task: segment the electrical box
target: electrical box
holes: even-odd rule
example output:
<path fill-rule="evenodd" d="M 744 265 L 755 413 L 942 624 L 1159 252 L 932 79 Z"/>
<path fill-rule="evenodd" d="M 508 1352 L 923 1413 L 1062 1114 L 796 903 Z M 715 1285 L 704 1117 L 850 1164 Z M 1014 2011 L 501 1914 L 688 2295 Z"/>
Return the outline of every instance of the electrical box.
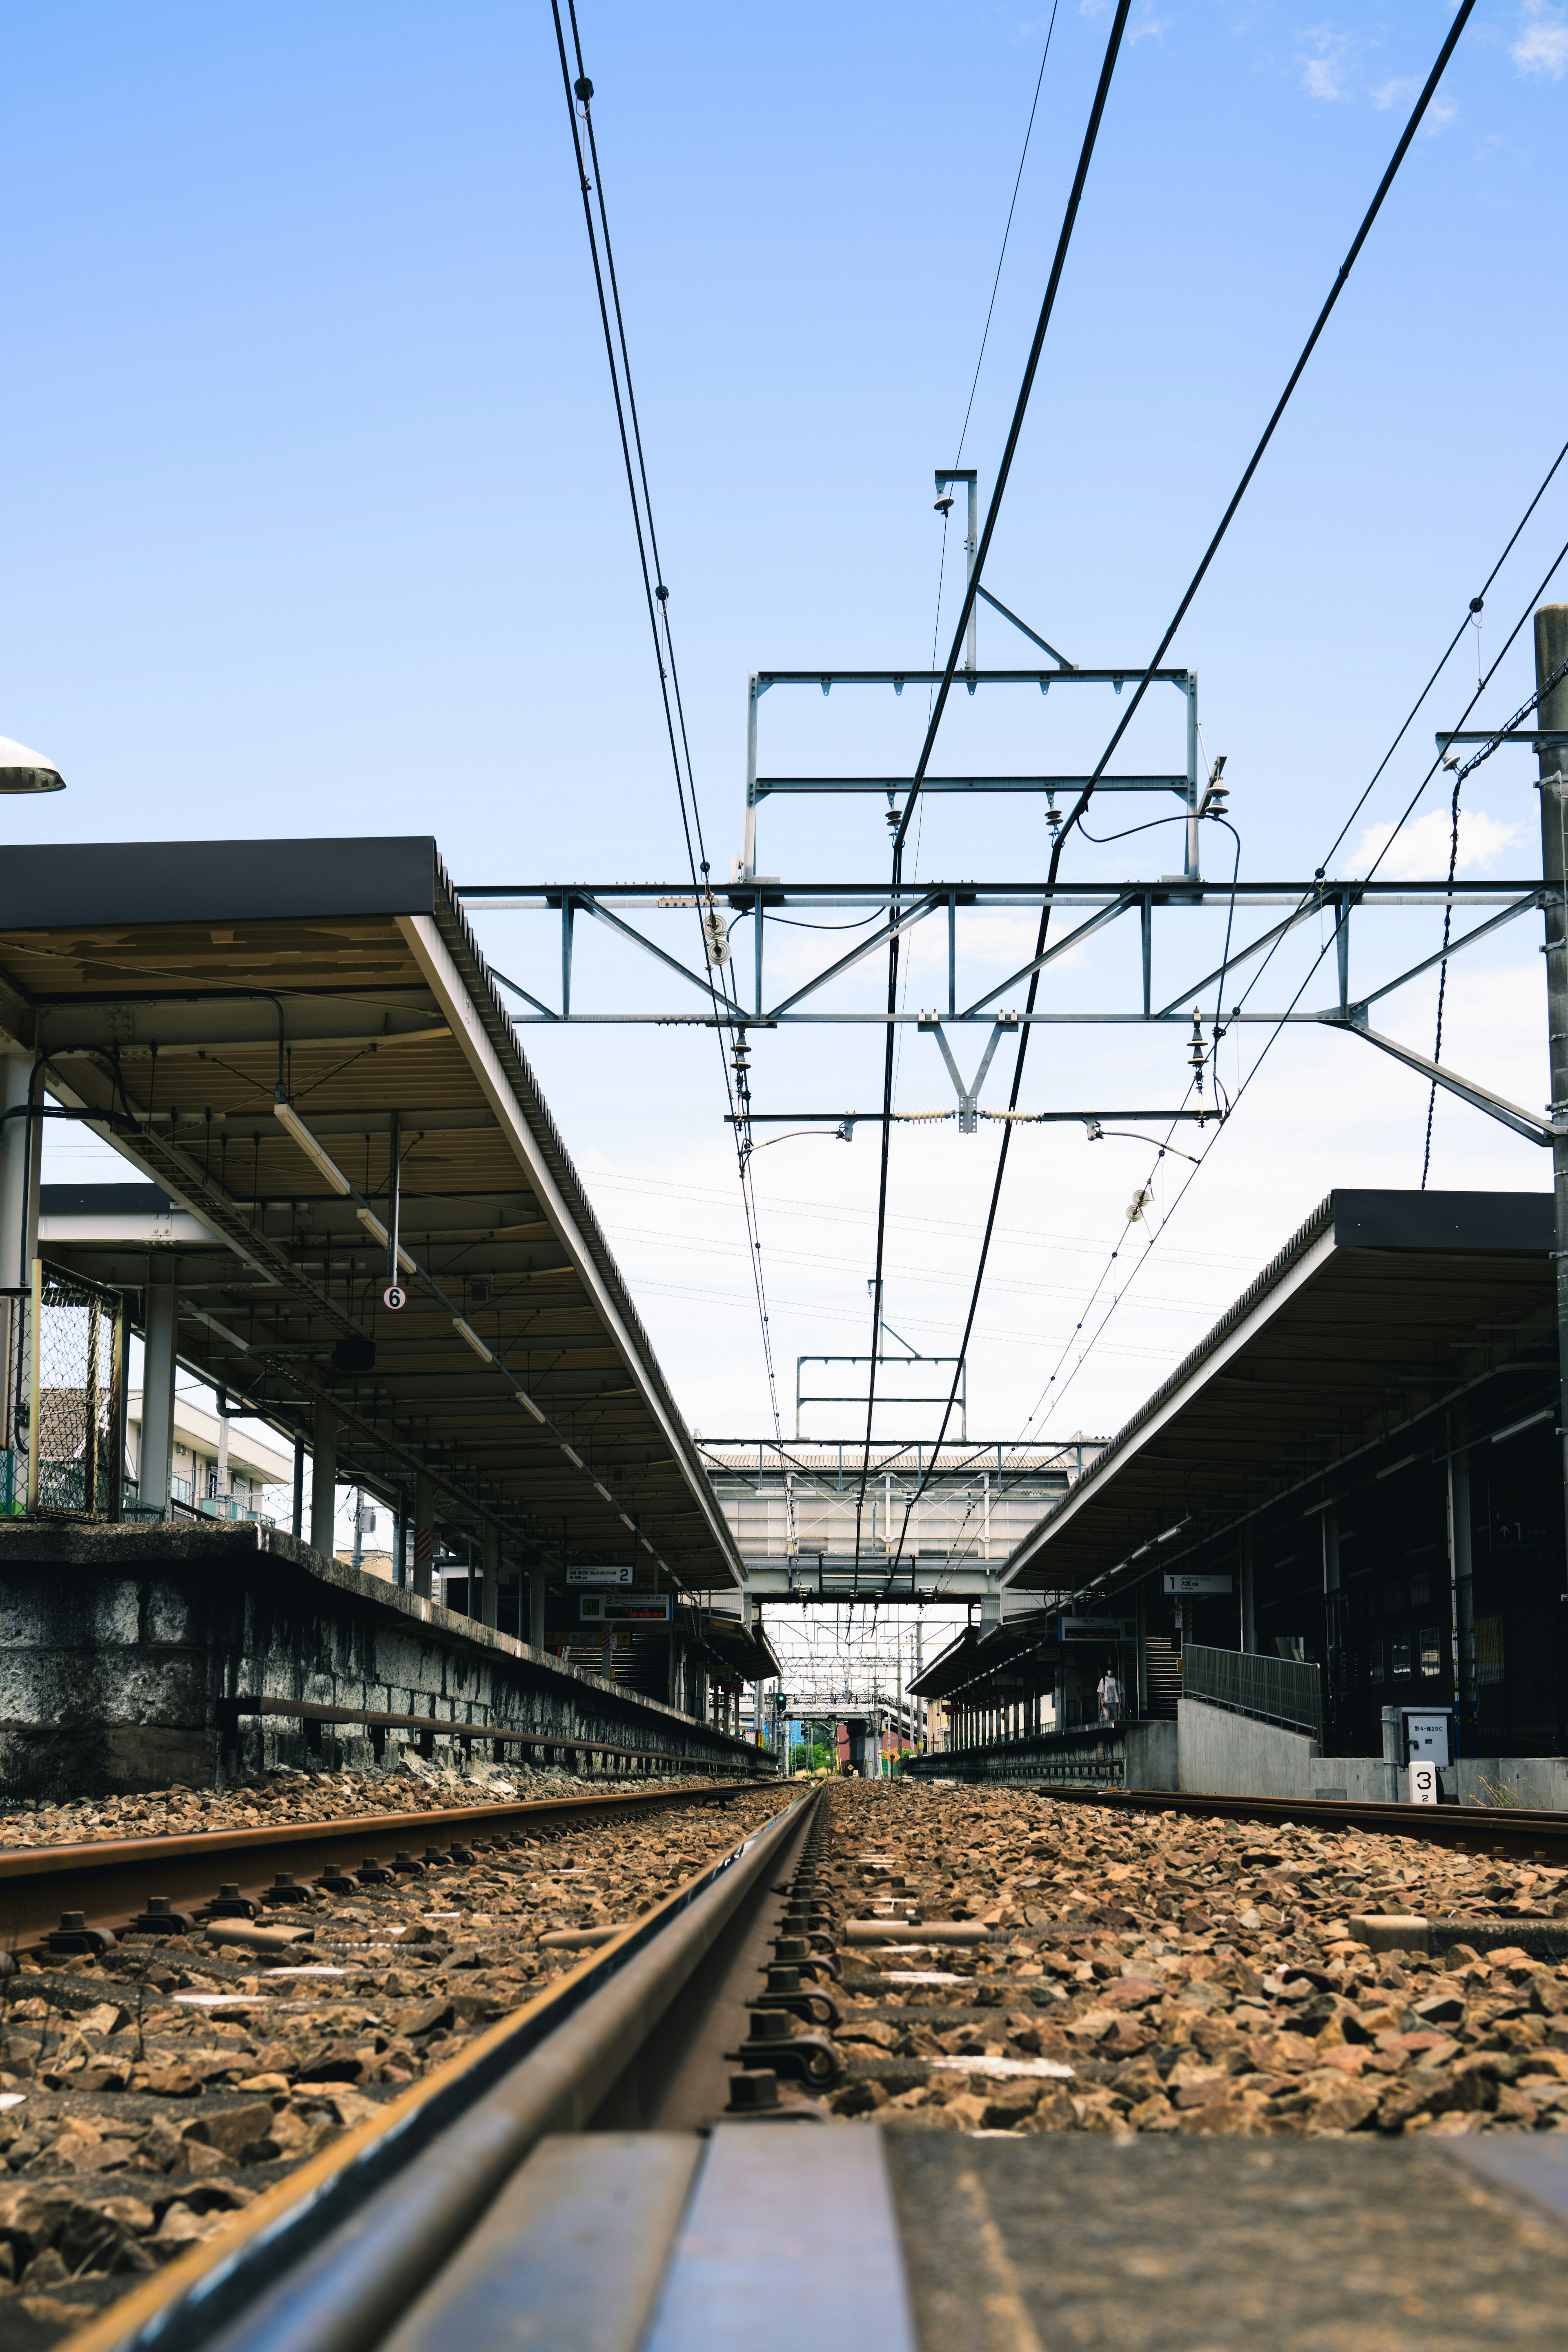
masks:
<path fill-rule="evenodd" d="M 1449 1727 L 1450 1718 L 1447 1711 L 1434 1711 L 1405 1708 L 1400 1711 L 1403 1718 L 1405 1760 L 1408 1765 L 1426 1764 L 1446 1768 L 1451 1761 Z"/>

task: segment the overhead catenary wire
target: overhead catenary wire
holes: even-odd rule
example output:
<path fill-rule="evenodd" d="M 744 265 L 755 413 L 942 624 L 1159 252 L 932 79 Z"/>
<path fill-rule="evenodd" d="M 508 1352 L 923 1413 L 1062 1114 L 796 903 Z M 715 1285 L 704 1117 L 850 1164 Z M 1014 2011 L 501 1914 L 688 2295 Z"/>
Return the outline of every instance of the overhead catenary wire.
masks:
<path fill-rule="evenodd" d="M 1472 12 L 1475 0 L 1463 0 L 1344 258 L 1277 403 L 1199 562 L 1096 766 L 1053 845 L 1048 880 L 1054 888 L 1062 851 L 1074 826 L 1079 824 L 1094 790 L 1193 602 L 1236 515 L 1357 260 Z M 954 1406 L 967 1344 L 984 1282 L 993 1227 L 1005 1177 L 1012 1124 L 1004 1130 L 973 1290 L 959 1354 L 960 1369 L 942 1420 L 943 1435 Z M 1048 897 L 1041 913 L 1036 967 L 1030 977 L 1028 1010 L 1033 1011 L 1052 906 Z M 1026 1021 L 1021 1027 L 1009 1108 L 1016 1108 L 1027 1051 L 1029 1030 Z M 940 706 L 928 734 L 917 783 L 931 744 Z M 986 549 L 997 502 L 994 499 L 981 547 Z M 944 692 L 956 664 L 959 639 L 955 636 Z M 888 1576 L 896 1574 L 904 1542 L 902 1534 Z M 923 1491 L 923 1481 L 906 1511 L 904 1528 Z M 977 588 L 980 559 L 978 554 L 971 589 Z M 889 1129 L 884 1125 L 884 1150 Z"/>
<path fill-rule="evenodd" d="M 1475 768 L 1489 758 L 1498 746 L 1568 673 L 1566 662 L 1538 688 L 1482 748 L 1461 765 L 1454 758 L 1446 762 L 1456 770 L 1451 795 L 1449 855 L 1447 875 L 1449 895 L 1445 904 L 1433 1062 L 1440 1064 L 1453 908 L 1452 887 L 1457 869 L 1460 796 L 1465 781 Z M 1420 1190 L 1425 1191 L 1430 1166 L 1437 1085 L 1436 1078 L 1430 1085 Z"/>
<path fill-rule="evenodd" d="M 1081 1349 L 1079 1360 L 1066 1381 L 1052 1393 L 1057 1375 L 1054 1371 L 1023 1427 L 1019 1442 L 1026 1436 L 1029 1426 L 1049 1404 L 1058 1407 L 1103 1335 L 1114 1313 L 1122 1303 L 1128 1290 L 1152 1255 L 1154 1244 L 1164 1234 L 1211 1154 L 1220 1141 L 1223 1127 L 1213 1138 L 1163 1213 L 1158 1234 L 1151 1236 L 1150 1246 L 1136 1262 L 1127 1282 L 1108 1308 L 1098 1328 Z M 1568 557 L 1568 542 L 1564 543 L 1548 568 L 1505 640 L 1501 649 L 1467 702 L 1458 725 L 1469 716 L 1557 572 Z M 1321 943 L 1279 1020 L 1274 1024 L 1237 1089 L 1232 1109 L 1238 1106 L 1287 1024 L 1290 1012 L 1294 1011 L 1333 942 L 1333 934 Z M 1441 752 L 1433 761 L 1397 820 L 1388 838 L 1362 881 L 1370 881 L 1387 856 L 1401 830 L 1409 819 L 1441 761 Z M 1568 446 L 1554 462 L 1499 560 L 1489 575 L 1487 583 L 1489 587 L 1516 542 L 1524 523 L 1534 511 L 1546 487 L 1568 450 Z M 1467 766 L 1467 770 L 1489 754 L 1519 717 L 1524 716 L 1548 687 L 1543 685 L 1501 730 L 1498 731 Z M 1280 942 L 1277 940 L 1268 951 L 1233 1010 L 1239 1010 L 1261 980 Z M 1468 615 L 1456 633 L 1420 700 L 1424 700 L 1435 678 L 1459 642 L 1468 624 Z M 1106 1275 L 1103 1270 L 1088 1304 L 1091 1305 L 1104 1286 Z M 1412 721 L 1406 718 L 1394 740 L 1396 745 Z M 1381 774 L 1391 753 L 1386 753 L 1374 774 Z M 1058 1363 L 1058 1370 L 1071 1348 L 1071 1340 Z M 1366 795 L 1364 791 L 1356 803 L 1357 810 L 1363 804 Z M 1342 840 L 1349 825 L 1342 827 L 1334 845 Z M 1480 600 L 1472 600 L 1471 610 L 1475 610 Z M 1115 1259 L 1117 1252 L 1112 1250 L 1108 1265 Z M 1215 985 L 1223 986 L 1223 971 Z M 919 1499 L 918 1492 L 911 1503 L 911 1509 Z M 1555 674 L 1548 685 L 1557 682 Z"/>
<path fill-rule="evenodd" d="M 668 609 L 669 596 L 658 554 L 653 505 L 647 476 L 592 111 L 593 84 L 585 71 L 574 0 L 567 0 L 577 73 L 573 79 L 558 0 L 552 0 L 552 16 L 643 584 L 690 878 L 703 938 L 704 970 L 715 1020 L 724 1087 L 736 1138 L 741 1189 L 770 1403 L 776 1433 L 782 1430 L 754 1192 L 750 1172 L 751 1136 L 744 1115 L 750 1097 L 744 1080 L 732 1078 L 720 1012 L 737 1045 L 744 1039 L 744 1024 L 737 1002 L 713 980 L 716 904 L 710 883 Z M 599 243 L 602 235 L 605 258 L 601 267 Z"/>
<path fill-rule="evenodd" d="M 1030 146 L 1047 64 L 1048 60 L 1059 0 L 1053 0 L 1043 52 L 1009 205 L 968 400 L 957 444 L 955 464 L 961 460 L 977 391 L 1021 184 Z"/>
<path fill-rule="evenodd" d="M 1081 202 L 1130 11 L 1131 0 L 1118 0 L 1034 335 L 979 543 L 973 561 L 952 641 L 911 784 L 893 833 L 891 900 L 898 912 L 904 841 L 950 693 L 961 647 L 1003 501 Z M 871 1349 L 865 1444 L 868 1462 L 876 1395 L 876 1373 L 882 1307 L 883 1266 L 896 1047 L 900 945 L 897 933 L 889 942 L 887 1039 L 885 1055 Z M 861 1552 L 861 1523 L 868 1472 L 863 1469 L 857 1505 L 856 1562 Z M 1003 1159 L 1010 1129 L 1004 1129 Z"/>
<path fill-rule="evenodd" d="M 1153 673 L 1158 670 L 1226 534 L 1362 251 L 1473 10 L 1475 0 L 1462 1 L 1378 185 L 1281 394 L 1204 553 L 1088 782 L 1063 827 L 1064 834 L 1073 829 L 1142 700 Z"/>

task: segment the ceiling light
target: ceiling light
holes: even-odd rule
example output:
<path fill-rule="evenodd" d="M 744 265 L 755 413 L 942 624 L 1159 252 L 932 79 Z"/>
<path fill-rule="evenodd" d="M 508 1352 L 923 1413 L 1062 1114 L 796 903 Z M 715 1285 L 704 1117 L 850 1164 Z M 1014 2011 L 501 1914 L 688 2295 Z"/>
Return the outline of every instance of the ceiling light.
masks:
<path fill-rule="evenodd" d="M 453 1327 L 480 1358 L 488 1363 L 494 1360 L 492 1352 L 475 1329 L 462 1317 L 454 1317 Z"/>
<path fill-rule="evenodd" d="M 276 1100 L 273 1106 L 275 1116 L 299 1147 L 341 1195 L 347 1196 L 353 1191 L 351 1183 L 288 1103 Z"/>
<path fill-rule="evenodd" d="M 384 1248 L 388 1238 L 386 1227 L 372 1211 L 361 1205 L 356 1210 L 357 1218 Z M 400 1245 L 397 1253 L 398 1265 L 403 1272 L 412 1275 L 416 1271 L 416 1263 Z"/>

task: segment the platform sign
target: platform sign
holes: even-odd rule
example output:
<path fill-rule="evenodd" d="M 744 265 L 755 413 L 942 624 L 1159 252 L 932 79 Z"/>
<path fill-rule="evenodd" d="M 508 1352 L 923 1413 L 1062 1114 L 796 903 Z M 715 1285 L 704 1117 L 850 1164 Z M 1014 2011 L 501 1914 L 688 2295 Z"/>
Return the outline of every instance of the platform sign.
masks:
<path fill-rule="evenodd" d="M 630 1563 L 572 1563 L 565 1570 L 566 1586 L 631 1586 L 635 1580 L 635 1567 Z"/>
<path fill-rule="evenodd" d="M 1409 1768 L 1409 1801 L 1415 1804 L 1436 1805 L 1439 1801 L 1438 1769 L 1436 1763 L 1428 1760 L 1413 1760 Z"/>
<path fill-rule="evenodd" d="M 1108 1616 L 1063 1616 L 1058 1620 L 1059 1638 L 1063 1640 L 1114 1641 L 1132 1638 L 1134 1630 L 1131 1621 Z"/>
<path fill-rule="evenodd" d="M 1228 1595 L 1233 1591 L 1233 1577 L 1227 1573 L 1192 1573 L 1173 1571 L 1163 1574 L 1163 1588 L 1165 1594 L 1182 1596 Z"/>
<path fill-rule="evenodd" d="M 407 1292 L 401 1284 L 395 1282 L 388 1285 L 382 1292 L 382 1303 L 388 1312 L 401 1312 L 407 1303 Z"/>
<path fill-rule="evenodd" d="M 672 1597 L 668 1594 L 647 1593 L 631 1596 L 608 1592 L 582 1594 L 578 1601 L 579 1622 L 585 1623 L 668 1622 L 672 1613 Z"/>

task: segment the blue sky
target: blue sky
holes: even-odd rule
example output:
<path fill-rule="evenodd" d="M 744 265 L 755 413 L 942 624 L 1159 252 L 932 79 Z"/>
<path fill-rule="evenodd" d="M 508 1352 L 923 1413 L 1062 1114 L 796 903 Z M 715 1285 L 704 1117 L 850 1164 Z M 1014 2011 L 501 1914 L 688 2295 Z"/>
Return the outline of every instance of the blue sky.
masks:
<path fill-rule="evenodd" d="M 5 251 L 17 350 L 5 385 L 0 727 L 58 761 L 68 795 L 6 809 L 15 839 L 113 839 L 431 830 L 460 880 L 678 879 L 681 856 L 548 10 L 478 6 L 89 7 L 11 12 Z M 984 5 L 640 10 L 587 1 L 582 20 L 707 833 L 721 871 L 740 845 L 745 676 L 757 666 L 924 663 L 932 640 L 941 537 L 930 485 L 962 422 L 1047 18 Z M 1246 874 L 1310 874 L 1565 435 L 1563 329 L 1552 294 L 1568 14 L 1545 1 L 1485 0 L 1175 654 L 1200 670 L 1206 745 L 1227 753 Z M 1450 18 L 1410 1 L 1374 16 L 1139 0 L 987 578 L 1080 663 L 1137 662 L 1151 650 L 1316 311 Z M 763 1428 L 766 1409 L 713 1048 L 689 1033 L 595 1030 L 527 1039 L 694 1421 Z M 1332 1182 L 1417 1181 L 1425 1093 L 1347 1039 L 1287 1038 L 1064 1402 L 1060 1428 L 1114 1426 Z M 1146 1154 L 1046 1129 L 1020 1140 L 972 1385 L 971 1429 L 1008 1436 L 1023 1426 L 1123 1227 Z M 758 1162 L 778 1356 L 861 1344 L 875 1152 L 858 1143 L 783 1145 Z M 1110 16 L 1062 0 L 964 457 L 993 479 Z M 897 1140 L 890 1299 L 930 1348 L 952 1342 L 994 1147 L 945 1129 Z M 1522 1100 L 1544 1093 L 1538 958 L 1521 926 L 1451 983 L 1453 1056 Z M 913 758 L 920 710 L 843 695 L 766 716 L 779 754 L 881 769 Z M 1114 705 L 1063 716 L 1060 698 L 955 708 L 936 763 L 1079 756 Z M 1046 859 L 1039 814 L 945 803 L 923 822 L 919 873 L 1037 877 Z M 763 866 L 793 878 L 873 878 L 886 865 L 879 812 L 765 811 Z M 756 1100 L 875 1101 L 876 1034 L 806 1033 L 758 1045 Z M 1172 1087 L 1179 1041 L 1109 1033 L 1035 1055 L 1027 1100 L 1077 1098 L 1090 1085 Z M 1534 872 L 1534 803 L 1523 759 L 1504 753 L 1475 781 L 1471 871 Z M 1433 1181 L 1539 1185 L 1540 1153 L 1443 1105 Z M 1482 617 L 1488 659 L 1568 532 L 1566 467 Z M 1475 662 L 1467 646 L 1337 865 L 1409 795 Z M 518 915 L 482 927 L 504 970 L 548 975 L 554 944 Z M 1074 854 L 1083 879 L 1176 865 L 1173 835 Z M 947 1089 L 929 1041 L 902 1055 L 900 1100 L 921 1108 Z M 584 950 L 585 1002 L 622 1003 L 647 975 Z M 1529 686 L 1525 637 L 1483 709 L 1500 719 Z M 1402 1034 L 1430 1042 L 1431 991 L 1413 992 Z M 1442 819 L 1417 836 L 1417 872 L 1445 862 Z M 90 1146 L 51 1146 L 58 1173 L 88 1170 Z M 1088 1002 L 1121 967 L 1063 976 Z M 1004 625 L 985 619 L 982 658 L 1003 657 Z"/>

